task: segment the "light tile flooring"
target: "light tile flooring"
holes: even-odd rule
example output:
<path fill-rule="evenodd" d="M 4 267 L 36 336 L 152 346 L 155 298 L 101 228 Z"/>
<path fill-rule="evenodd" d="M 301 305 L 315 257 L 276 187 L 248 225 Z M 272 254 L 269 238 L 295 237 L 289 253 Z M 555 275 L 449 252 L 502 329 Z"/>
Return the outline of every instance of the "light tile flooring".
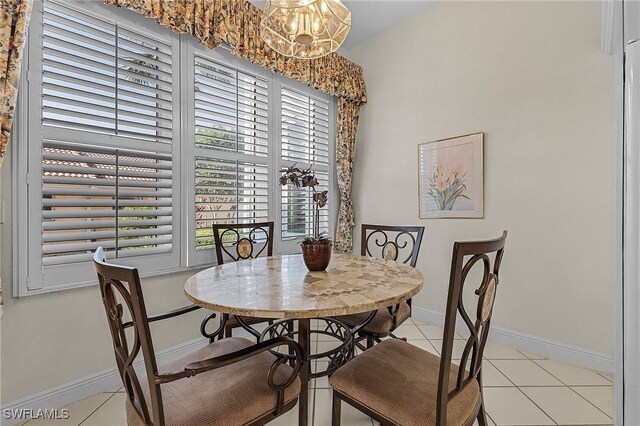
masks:
<path fill-rule="evenodd" d="M 514 349 L 490 342 L 485 349 L 484 374 L 484 394 L 490 425 L 562 425 L 613 424 L 613 401 L 612 380 L 610 376 Z M 45 425 L 119 426 L 126 425 L 124 410 L 125 393 L 119 389 L 111 392 L 101 393 L 69 405 L 70 419 L 58 422 L 30 420 L 28 426 Z M 417 320 L 410 320 L 398 329 L 397 335 L 406 337 L 410 343 L 437 355 L 441 347 L 443 329 Z M 314 380 L 312 392 L 313 402 L 310 406 L 310 414 L 314 426 L 330 425 L 331 407 L 331 391 L 326 378 Z M 343 403 L 342 424 L 346 426 L 374 426 L 376 422 Z M 284 426 L 297 425 L 297 407 L 270 424 Z M 317 351 L 325 349 L 332 344 L 321 338 L 314 342 Z M 454 347 L 454 358 L 459 357 L 463 343 L 457 343 Z M 459 342 L 463 342 L 461 335 Z"/>

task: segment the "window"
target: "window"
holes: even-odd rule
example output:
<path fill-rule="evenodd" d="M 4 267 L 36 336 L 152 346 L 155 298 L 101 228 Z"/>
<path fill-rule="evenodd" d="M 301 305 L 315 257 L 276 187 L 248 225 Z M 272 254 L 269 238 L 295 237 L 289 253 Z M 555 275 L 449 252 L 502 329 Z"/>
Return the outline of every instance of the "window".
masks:
<path fill-rule="evenodd" d="M 269 168 L 268 147 L 269 132 L 268 113 L 268 83 L 266 79 L 195 55 L 193 70 L 194 74 L 195 186 L 195 242 L 196 250 L 213 248 L 213 237 L 211 225 L 215 223 L 244 223 L 265 221 L 269 220 L 268 199 L 268 172 Z"/>
<path fill-rule="evenodd" d="M 17 219 L 20 236 L 27 235 L 27 243 L 21 245 L 16 257 L 27 258 L 16 269 L 17 295 L 33 294 L 95 283 L 95 274 L 91 261 L 92 252 L 99 246 L 104 246 L 108 256 L 154 273 L 178 269 L 181 265 L 180 213 L 179 145 L 173 143 L 178 139 L 174 124 L 181 115 L 173 94 L 179 92 L 173 64 L 178 37 L 150 23 L 117 19 L 119 15 L 98 4 L 86 3 L 80 8 L 65 2 L 45 1 L 36 3 L 30 29 L 27 70 L 28 84 L 26 104 L 28 131 L 20 135 L 26 140 L 25 164 L 17 180 L 17 195 L 27 188 L 25 199 L 18 202 Z"/>
<path fill-rule="evenodd" d="M 312 205 L 309 190 L 278 187 L 279 170 L 291 164 L 314 168 L 323 189 L 333 189 L 332 146 L 334 103 L 331 97 L 233 56 L 222 47 L 211 51 L 197 44 L 191 37 L 177 35 L 134 13 L 95 2 L 73 3 L 61 0 L 45 0 L 34 5 L 25 65 L 26 88 L 20 92 L 17 134 L 25 142 L 16 144 L 15 191 L 15 296 L 24 296 L 96 283 L 91 257 L 96 248 L 103 245 L 109 258 L 138 268 L 145 276 L 215 263 L 211 224 L 275 221 L 275 251 L 283 253 L 297 251 L 297 243 L 312 230 Z M 326 233 L 332 230 L 330 209 L 322 209 L 321 226 Z"/>
<path fill-rule="evenodd" d="M 153 39 L 119 25 L 103 21 L 53 2 L 43 2 L 42 83 L 42 119 L 45 136 L 51 128 L 79 130 L 168 143 L 172 142 L 172 54 L 170 40 Z"/>
<path fill-rule="evenodd" d="M 328 100 L 316 97 L 290 88 L 282 85 L 281 92 L 281 148 L 280 169 L 285 168 L 294 163 L 300 168 L 313 170 L 319 182 L 318 191 L 329 190 L 329 123 L 330 105 Z M 313 194 L 310 188 L 296 188 L 287 186 L 282 189 L 281 200 L 281 212 L 282 240 L 287 241 L 303 238 L 313 232 L 313 217 L 314 211 Z M 320 231 L 329 234 L 329 217 L 330 205 L 320 210 Z"/>
<path fill-rule="evenodd" d="M 115 258 L 172 252 L 172 167 L 170 155 L 99 147 L 91 145 L 44 141 L 42 159 L 42 261 L 44 266 L 74 263 L 91 259 L 91 252 L 101 246 Z"/>

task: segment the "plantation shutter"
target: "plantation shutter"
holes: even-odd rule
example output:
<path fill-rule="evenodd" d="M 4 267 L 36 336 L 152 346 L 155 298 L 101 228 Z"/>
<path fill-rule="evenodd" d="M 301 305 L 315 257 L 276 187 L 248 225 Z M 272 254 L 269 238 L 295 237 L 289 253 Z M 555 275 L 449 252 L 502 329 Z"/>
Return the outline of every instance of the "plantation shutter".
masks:
<path fill-rule="evenodd" d="M 43 157 L 42 172 L 43 266 L 64 264 L 89 260 L 97 247 L 101 246 L 115 258 L 171 252 L 172 248 L 172 172 L 171 155 L 97 147 L 89 145 L 45 141 L 43 145 Z"/>
<path fill-rule="evenodd" d="M 38 292 L 75 287 L 95 283 L 95 273 L 91 259 L 97 247 L 103 246 L 108 258 L 139 268 L 142 275 L 176 269 L 181 265 L 178 222 L 179 176 L 175 169 L 174 118 L 179 117 L 179 110 L 173 99 L 174 85 L 172 57 L 176 39 L 169 31 L 149 29 L 146 25 L 122 25 L 114 20 L 112 14 L 99 15 L 97 7 L 75 8 L 70 3 L 48 0 L 37 4 L 32 25 L 37 25 L 33 48 L 40 51 L 42 60 L 32 68 L 29 90 L 35 92 L 30 99 L 30 110 L 39 112 L 40 132 L 31 129 L 29 143 L 37 143 L 40 150 L 30 167 L 29 208 L 41 223 L 41 227 L 29 227 L 30 247 L 27 290 Z"/>
<path fill-rule="evenodd" d="M 329 178 L 329 138 L 330 108 L 329 101 L 311 96 L 305 93 L 283 86 L 281 90 L 281 136 L 282 140 L 281 155 L 281 164 L 284 169 L 293 163 L 299 168 L 311 168 L 320 184 L 316 188 L 318 192 L 328 190 Z M 295 188 L 290 185 L 282 188 L 281 202 L 282 236 L 284 240 L 303 237 L 311 235 L 313 230 L 313 192 L 308 188 Z M 329 233 L 329 213 L 330 209 L 329 204 L 320 210 L 320 231 Z"/>
<path fill-rule="evenodd" d="M 52 128 L 69 129 L 118 135 L 145 140 L 171 143 L 172 137 L 172 64 L 170 43 L 156 40 L 144 35 L 82 13 L 48 0 L 44 5 L 43 25 L 42 102 L 42 115 L 44 135 L 54 134 Z"/>
<path fill-rule="evenodd" d="M 249 223 L 267 221 L 269 216 L 268 103 L 268 85 L 267 80 L 231 66 L 195 55 L 194 60 L 195 187 L 195 249 L 200 250 L 214 248 L 212 227 L 213 223 Z"/>

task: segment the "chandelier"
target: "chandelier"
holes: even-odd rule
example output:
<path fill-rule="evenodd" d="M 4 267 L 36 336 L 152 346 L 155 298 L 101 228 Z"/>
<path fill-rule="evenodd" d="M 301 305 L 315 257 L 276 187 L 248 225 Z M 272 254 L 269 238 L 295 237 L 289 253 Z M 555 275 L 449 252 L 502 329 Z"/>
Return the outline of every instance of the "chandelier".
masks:
<path fill-rule="evenodd" d="M 340 0 L 267 0 L 263 13 L 260 29 L 262 39 L 273 49 L 284 56 L 305 59 L 311 59 L 321 57 L 336 51 L 346 38 L 351 26 L 351 12 L 344 6 Z"/>

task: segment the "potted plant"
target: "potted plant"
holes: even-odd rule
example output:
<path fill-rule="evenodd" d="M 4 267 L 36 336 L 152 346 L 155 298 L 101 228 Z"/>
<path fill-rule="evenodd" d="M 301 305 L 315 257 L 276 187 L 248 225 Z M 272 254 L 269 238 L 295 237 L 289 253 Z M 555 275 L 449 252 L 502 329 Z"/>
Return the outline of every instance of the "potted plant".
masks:
<path fill-rule="evenodd" d="M 314 211 L 313 218 L 313 235 L 305 238 L 301 244 L 303 257 L 305 264 L 310 271 L 324 271 L 327 267 L 330 261 L 332 248 L 332 240 L 320 232 L 319 217 L 320 209 L 326 205 L 328 200 L 328 191 L 317 191 L 318 181 L 311 170 L 301 170 L 294 164 L 288 168 L 281 171 L 282 174 L 279 180 L 281 186 L 285 186 L 291 184 L 298 188 L 310 188 L 313 192 Z"/>

